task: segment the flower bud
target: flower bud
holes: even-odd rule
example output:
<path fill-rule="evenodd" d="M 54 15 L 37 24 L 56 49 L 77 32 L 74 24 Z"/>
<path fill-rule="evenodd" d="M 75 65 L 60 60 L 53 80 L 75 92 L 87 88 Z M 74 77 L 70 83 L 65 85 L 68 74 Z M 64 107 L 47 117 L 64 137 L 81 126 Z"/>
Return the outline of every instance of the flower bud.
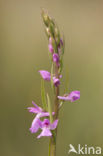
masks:
<path fill-rule="evenodd" d="M 42 13 L 43 20 L 45 25 L 48 27 L 50 22 L 50 19 L 47 13 L 43 10 Z"/>
<path fill-rule="evenodd" d="M 49 37 L 49 43 L 48 47 L 50 52 L 53 53 L 54 51 L 53 45 L 54 39 L 51 37 Z"/>
<path fill-rule="evenodd" d="M 49 44 L 48 47 L 50 52 L 53 53 L 54 51 L 52 44 Z"/>
<path fill-rule="evenodd" d="M 60 65 L 59 62 L 59 55 L 56 53 L 54 53 L 53 56 L 53 60 L 59 68 Z"/>
<path fill-rule="evenodd" d="M 51 21 L 49 27 L 51 35 L 52 36 L 54 36 L 54 27 L 55 27 Z"/>
<path fill-rule="evenodd" d="M 55 31 L 55 38 L 58 46 L 60 43 L 60 35 L 59 30 L 56 26 Z"/>
<path fill-rule="evenodd" d="M 53 76 L 53 81 L 56 88 L 58 85 L 60 85 L 60 80 L 58 78 L 54 77 Z"/>
<path fill-rule="evenodd" d="M 46 31 L 46 33 L 49 38 L 50 36 L 50 30 L 47 26 Z"/>

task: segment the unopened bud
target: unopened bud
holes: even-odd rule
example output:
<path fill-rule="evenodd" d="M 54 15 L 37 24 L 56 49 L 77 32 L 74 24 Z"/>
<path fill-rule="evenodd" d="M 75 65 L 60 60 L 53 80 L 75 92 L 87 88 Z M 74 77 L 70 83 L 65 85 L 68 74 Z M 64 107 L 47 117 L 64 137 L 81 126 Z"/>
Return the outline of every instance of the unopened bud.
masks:
<path fill-rule="evenodd" d="M 41 14 L 44 22 L 47 27 L 49 26 L 50 22 L 50 18 L 47 13 L 43 10 L 42 9 L 42 14 Z"/>
<path fill-rule="evenodd" d="M 51 21 L 49 27 L 51 35 L 54 36 L 54 31 L 55 27 Z"/>
<path fill-rule="evenodd" d="M 48 47 L 50 52 L 53 53 L 54 51 L 52 44 L 49 44 Z"/>
<path fill-rule="evenodd" d="M 54 52 L 57 52 L 57 48 L 56 43 L 53 37 L 50 37 L 49 39 L 49 43 L 53 46 Z"/>
<path fill-rule="evenodd" d="M 50 36 L 50 30 L 47 26 L 46 31 L 47 34 L 49 38 Z"/>
<path fill-rule="evenodd" d="M 58 46 L 60 42 L 60 34 L 58 28 L 55 28 L 55 37 L 57 44 Z"/>
<path fill-rule="evenodd" d="M 53 56 L 53 60 L 59 68 L 60 65 L 59 62 L 59 55 L 56 53 L 54 53 Z"/>

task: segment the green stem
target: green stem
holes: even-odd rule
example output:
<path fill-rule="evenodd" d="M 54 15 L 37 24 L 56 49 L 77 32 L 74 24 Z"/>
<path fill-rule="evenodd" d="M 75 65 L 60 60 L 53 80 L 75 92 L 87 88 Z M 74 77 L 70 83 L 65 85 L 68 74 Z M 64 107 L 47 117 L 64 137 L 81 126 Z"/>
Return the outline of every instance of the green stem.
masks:
<path fill-rule="evenodd" d="M 54 134 L 50 139 L 49 150 L 50 148 L 49 152 L 50 150 L 49 155 L 50 156 L 56 156 L 56 146 L 57 132 L 57 127 L 54 132 Z M 55 94 L 54 107 L 55 117 L 54 115 L 54 120 L 58 119 L 59 111 L 59 99 L 57 98 L 59 95 L 59 86 L 58 86 L 56 87 L 55 88 Z M 55 75 L 58 79 L 59 77 L 58 68 L 55 64 Z"/>
<path fill-rule="evenodd" d="M 56 156 L 56 141 L 55 143 L 53 136 L 51 139 L 50 137 L 49 150 L 49 156 Z"/>

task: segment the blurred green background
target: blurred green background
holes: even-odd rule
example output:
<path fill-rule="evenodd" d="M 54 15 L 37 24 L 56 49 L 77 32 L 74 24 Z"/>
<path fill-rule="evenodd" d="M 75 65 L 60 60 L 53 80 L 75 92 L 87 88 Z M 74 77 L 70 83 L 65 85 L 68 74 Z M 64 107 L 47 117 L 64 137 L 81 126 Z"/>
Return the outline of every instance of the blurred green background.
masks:
<path fill-rule="evenodd" d="M 60 119 L 58 132 L 57 151 L 57 156 L 67 156 L 70 143 L 77 147 L 78 144 L 92 146 L 98 146 L 103 147 L 103 101 L 102 103 L 103 95 L 103 0 L 51 0 L 53 1 L 45 0 L 0 0 L 0 156 L 47 156 L 48 142 L 48 138 L 42 138 L 39 140 L 36 139 L 37 134 L 31 134 L 28 130 L 34 117 L 25 109 L 29 106 L 32 106 L 31 101 L 34 100 L 37 104 L 41 105 L 40 92 L 40 76 L 37 71 L 41 69 L 50 70 L 50 64 L 48 54 L 48 44 L 46 36 L 44 32 L 44 26 L 41 17 L 41 7 L 45 7 L 56 20 L 62 32 L 64 32 L 66 43 L 64 62 L 64 74 L 61 86 L 61 94 L 63 94 L 66 76 L 67 78 L 69 70 L 69 83 L 68 90 L 80 90 L 81 94 L 81 99 L 73 103 L 66 102 L 60 113 Z M 49 89 L 48 84 L 45 88 Z"/>

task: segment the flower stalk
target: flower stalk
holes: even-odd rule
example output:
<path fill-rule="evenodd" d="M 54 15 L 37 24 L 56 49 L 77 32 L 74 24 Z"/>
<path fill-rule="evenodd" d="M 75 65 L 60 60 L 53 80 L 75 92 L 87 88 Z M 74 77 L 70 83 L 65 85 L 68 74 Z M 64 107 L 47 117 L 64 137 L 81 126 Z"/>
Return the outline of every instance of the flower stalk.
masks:
<path fill-rule="evenodd" d="M 50 138 L 50 156 L 56 156 L 56 145 L 57 131 L 57 127 L 55 130 L 55 136 L 52 136 L 52 138 Z M 54 119 L 57 119 L 59 114 L 59 101 L 57 97 L 58 97 L 59 93 L 59 87 L 56 88 L 55 102 L 54 110 L 55 114 Z"/>
<path fill-rule="evenodd" d="M 50 15 L 47 15 L 43 10 L 42 15 L 43 19 L 45 24 L 47 28 L 46 29 L 50 31 L 48 32 L 47 33 L 49 37 L 49 50 L 52 54 L 53 56 L 53 60 L 55 62 L 53 62 L 55 70 L 54 68 L 54 74 L 57 79 L 59 79 L 59 55 L 58 48 L 60 44 L 60 35 L 59 30 L 56 26 L 53 20 L 54 19 L 50 19 L 52 18 L 48 16 Z M 57 127 L 54 132 L 56 134 L 54 135 L 50 138 L 49 151 L 49 156 L 56 156 L 56 143 L 57 131 Z M 59 92 L 59 85 L 55 86 L 55 93 L 54 106 L 54 110 L 55 114 L 54 116 L 54 120 L 58 119 L 59 111 L 59 98 L 58 100 Z"/>
<path fill-rule="evenodd" d="M 59 31 L 59 29 L 53 18 L 50 17 L 46 11 L 42 10 L 42 16 L 44 23 L 45 27 L 45 31 L 48 38 L 48 44 L 49 52 L 51 56 L 51 72 L 49 72 L 45 70 L 39 70 L 39 72 L 42 78 L 41 83 L 41 96 L 43 107 L 43 108 L 40 107 L 33 102 L 31 103 L 35 106 L 34 107 L 30 107 L 28 108 L 29 112 L 36 114 L 36 115 L 31 125 L 30 130 L 31 133 L 35 133 L 40 130 L 41 130 L 41 132 L 37 137 L 38 139 L 45 136 L 50 138 L 49 147 L 49 156 L 56 156 L 56 150 L 57 134 L 57 130 L 59 115 L 59 110 L 63 105 L 65 101 L 69 101 L 74 102 L 74 101 L 79 99 L 80 97 L 80 91 L 73 91 L 70 93 L 69 94 L 67 93 L 62 96 L 58 95 L 60 94 L 60 86 L 61 82 L 60 81 L 62 77 L 61 72 L 62 74 L 63 65 L 64 45 L 64 37 L 61 37 L 61 35 Z M 53 106 L 53 110 L 52 112 L 52 107 L 50 99 L 49 94 L 45 92 L 44 81 L 51 82 L 51 87 L 54 93 L 54 101 Z"/>

